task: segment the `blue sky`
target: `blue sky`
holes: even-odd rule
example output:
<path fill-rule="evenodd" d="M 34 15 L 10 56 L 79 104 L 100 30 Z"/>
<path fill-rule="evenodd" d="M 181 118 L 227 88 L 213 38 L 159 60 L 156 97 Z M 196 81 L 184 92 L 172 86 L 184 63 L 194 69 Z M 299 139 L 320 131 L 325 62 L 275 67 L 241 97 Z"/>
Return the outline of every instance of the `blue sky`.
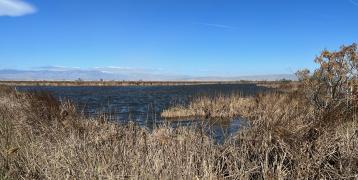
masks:
<path fill-rule="evenodd" d="M 98 67 L 119 67 L 149 70 L 199 76 L 231 76 L 294 73 L 297 69 L 314 67 L 313 59 L 323 49 L 335 49 L 344 44 L 350 44 L 358 41 L 358 0 L 172 0 L 23 0 L 0 0 L 0 69 L 35 69 L 40 67 L 53 66 L 76 67 L 87 69 Z"/>

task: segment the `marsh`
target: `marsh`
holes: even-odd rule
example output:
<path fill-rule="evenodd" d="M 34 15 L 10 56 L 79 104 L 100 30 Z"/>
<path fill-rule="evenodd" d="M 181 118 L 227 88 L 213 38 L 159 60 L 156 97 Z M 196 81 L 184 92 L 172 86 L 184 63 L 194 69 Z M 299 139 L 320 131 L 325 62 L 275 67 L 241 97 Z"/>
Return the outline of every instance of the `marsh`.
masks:
<path fill-rule="evenodd" d="M 213 97 L 218 95 L 229 96 L 233 94 L 238 94 L 242 96 L 253 96 L 258 93 L 267 91 L 270 89 L 253 84 L 209 84 L 207 85 L 193 85 L 171 86 L 123 86 L 109 87 L 87 86 L 68 87 L 54 86 L 21 86 L 16 88 L 21 91 L 37 91 L 48 92 L 55 96 L 58 100 L 62 101 L 69 100 L 76 104 L 78 111 L 86 116 L 92 116 L 92 117 L 104 115 L 112 121 L 124 124 L 130 121 L 151 129 L 155 126 L 169 122 L 160 116 L 161 112 L 173 105 L 178 104 L 187 104 L 191 99 L 202 96 L 206 96 Z M 205 125 L 216 139 L 221 141 L 224 137 L 234 133 L 245 123 L 242 118 L 238 117 L 227 119 L 212 119 Z M 197 117 L 190 118 L 183 118 L 171 119 L 170 124 L 175 127 L 202 123 L 201 118 Z"/>

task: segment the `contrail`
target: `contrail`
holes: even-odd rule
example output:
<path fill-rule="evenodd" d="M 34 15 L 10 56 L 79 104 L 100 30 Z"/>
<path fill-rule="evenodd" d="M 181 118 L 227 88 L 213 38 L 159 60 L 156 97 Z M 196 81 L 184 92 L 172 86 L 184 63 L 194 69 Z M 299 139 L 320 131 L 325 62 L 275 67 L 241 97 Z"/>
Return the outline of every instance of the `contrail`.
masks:
<path fill-rule="evenodd" d="M 227 25 L 220 24 L 206 23 L 193 23 L 195 24 L 207 26 L 218 28 L 229 29 L 237 29 L 237 27 L 235 27 Z"/>
<path fill-rule="evenodd" d="M 356 6 L 358 7 L 358 2 L 356 2 L 353 0 L 349 0 L 350 2 L 351 3 Z"/>

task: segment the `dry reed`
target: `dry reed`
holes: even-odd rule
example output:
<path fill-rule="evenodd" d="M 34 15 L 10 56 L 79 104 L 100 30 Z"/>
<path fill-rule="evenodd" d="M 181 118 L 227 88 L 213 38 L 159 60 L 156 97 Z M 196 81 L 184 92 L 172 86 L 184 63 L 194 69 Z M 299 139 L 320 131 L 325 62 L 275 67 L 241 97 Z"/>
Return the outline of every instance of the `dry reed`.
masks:
<path fill-rule="evenodd" d="M 212 118 L 232 118 L 240 115 L 247 112 L 244 111 L 250 111 L 252 107 L 254 98 L 248 97 L 244 97 L 234 94 L 236 95 L 224 96 L 220 96 L 212 97 L 202 96 L 194 99 L 187 105 L 182 105 L 178 104 L 164 110 L 161 114 L 162 117 L 170 119 L 173 118 L 196 117 L 207 118 L 205 119 Z"/>
<path fill-rule="evenodd" d="M 119 125 L 100 119 L 87 119 L 77 114 L 74 106 L 67 102 L 59 102 L 47 94 L 21 93 L 8 88 L 1 88 L 0 95 L 1 112 L 0 139 L 1 148 L 0 163 L 0 178 L 5 179 L 61 179 L 65 178 L 86 179 L 120 179 L 124 178 L 135 179 L 141 178 L 148 179 L 176 178 L 181 179 L 215 179 L 219 178 L 236 179 L 293 179 L 302 178 L 325 179 L 358 178 L 358 124 L 355 118 L 335 125 L 331 128 L 316 126 L 317 118 L 308 104 L 297 94 L 265 94 L 253 98 L 247 110 L 240 110 L 252 122 L 250 128 L 241 130 L 234 138 L 228 140 L 222 144 L 216 144 L 199 129 L 184 127 L 174 129 L 166 126 L 150 131 L 132 124 L 124 125 Z"/>

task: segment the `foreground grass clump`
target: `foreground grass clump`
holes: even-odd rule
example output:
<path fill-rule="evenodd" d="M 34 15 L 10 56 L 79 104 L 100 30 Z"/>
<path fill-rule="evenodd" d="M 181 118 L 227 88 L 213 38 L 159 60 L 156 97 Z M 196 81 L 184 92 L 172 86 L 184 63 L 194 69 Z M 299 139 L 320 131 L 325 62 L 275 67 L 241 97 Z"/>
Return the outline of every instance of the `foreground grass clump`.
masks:
<path fill-rule="evenodd" d="M 236 137 L 236 145 L 233 147 L 241 147 L 238 151 L 233 151 L 233 157 L 238 157 L 242 165 L 255 169 L 259 177 L 273 178 L 306 179 L 341 179 L 358 178 L 358 150 L 357 146 L 358 140 L 358 124 L 357 120 L 353 115 L 347 118 L 343 116 L 339 117 L 336 116 L 336 121 L 328 123 L 327 119 L 323 119 L 321 115 L 316 114 L 313 106 L 309 105 L 307 101 L 303 100 L 302 95 L 295 93 L 290 94 L 273 94 L 258 96 L 258 100 L 254 110 L 244 115 L 252 121 L 252 126 L 248 129 L 241 131 Z"/>
<path fill-rule="evenodd" d="M 216 156 L 220 154 L 219 149 L 210 139 L 201 132 L 190 128 L 180 128 L 174 129 L 167 127 L 157 128 L 152 132 L 132 124 L 124 125 L 119 125 L 100 119 L 86 119 L 76 113 L 74 107 L 69 103 L 59 103 L 48 94 L 36 94 L 22 93 L 3 87 L 0 92 L 0 135 L 0 156 L 1 178 L 50 179 L 61 179 L 66 178 L 87 179 L 110 178 L 115 179 L 144 177 L 152 179 L 169 177 L 178 178 L 211 178 L 220 175 L 221 167 L 215 166 L 218 162 Z"/>

